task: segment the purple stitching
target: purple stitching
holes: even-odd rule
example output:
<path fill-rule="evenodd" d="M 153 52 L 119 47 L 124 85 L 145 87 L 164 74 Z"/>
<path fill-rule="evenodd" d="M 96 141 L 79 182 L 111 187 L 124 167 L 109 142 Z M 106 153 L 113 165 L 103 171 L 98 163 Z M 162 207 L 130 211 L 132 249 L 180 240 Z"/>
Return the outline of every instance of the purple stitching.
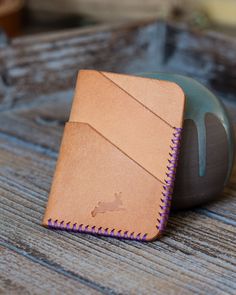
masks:
<path fill-rule="evenodd" d="M 168 154 L 172 157 L 168 160 L 167 170 L 169 171 L 166 174 L 165 185 L 163 185 L 163 189 L 160 208 L 161 212 L 159 212 L 160 219 L 156 219 L 158 223 L 156 227 L 162 233 L 166 225 L 170 209 L 170 203 L 172 196 L 176 171 L 178 157 L 180 150 L 180 143 L 182 128 L 174 128 L 173 139 L 171 140 L 172 144 L 170 147 L 172 152 Z M 109 228 L 105 228 L 99 227 L 81 224 L 77 225 L 77 223 L 71 224 L 71 222 L 67 222 L 66 224 L 64 220 L 59 222 L 57 219 L 53 221 L 52 219 L 48 219 L 48 227 L 56 229 L 70 230 L 77 232 L 87 233 L 108 236 L 124 239 L 129 239 L 141 241 L 146 241 L 147 236 L 148 234 L 146 233 L 142 235 L 141 233 L 136 234 L 133 232 L 124 231 L 120 230 L 115 233 L 115 229 L 111 229 L 109 232 Z"/>
<path fill-rule="evenodd" d="M 171 148 L 171 152 L 169 153 L 170 157 L 170 159 L 168 159 L 168 163 L 167 168 L 168 172 L 166 174 L 167 178 L 165 180 L 165 185 L 163 185 L 163 190 L 162 194 L 164 198 L 161 199 L 160 211 L 159 214 L 161 218 L 157 220 L 158 224 L 157 225 L 157 229 L 162 233 L 166 226 L 169 214 L 170 208 L 170 202 L 172 198 L 172 196 L 174 185 L 174 179 L 175 181 L 177 162 L 180 150 L 180 141 L 182 132 L 182 128 L 178 128 L 174 127 L 174 131 L 172 141 L 171 139 L 172 145 L 169 147 Z"/>
<path fill-rule="evenodd" d="M 60 222 L 57 220 L 48 219 L 48 227 L 56 229 L 65 230 L 70 230 L 72 231 L 86 233 L 95 234 L 114 237 L 118 238 L 127 239 L 131 239 L 141 241 L 146 241 L 147 233 L 143 234 L 139 233 L 136 236 L 134 232 L 130 233 L 127 231 L 122 232 L 122 230 L 120 230 L 116 233 L 115 234 L 115 229 L 111 229 L 109 232 L 109 228 L 101 228 L 103 227 L 96 228 L 96 226 L 93 226 L 81 224 L 77 227 L 77 223 L 71 224 L 71 222 L 69 222 L 65 223 L 64 220 Z"/>

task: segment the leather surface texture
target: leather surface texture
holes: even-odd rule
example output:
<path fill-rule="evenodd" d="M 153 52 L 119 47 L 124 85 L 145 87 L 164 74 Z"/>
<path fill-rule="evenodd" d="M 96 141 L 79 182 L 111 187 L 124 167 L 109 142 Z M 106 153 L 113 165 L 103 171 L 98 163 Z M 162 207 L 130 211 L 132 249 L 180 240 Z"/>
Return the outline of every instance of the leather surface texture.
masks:
<path fill-rule="evenodd" d="M 173 155 L 179 147 L 179 131 L 182 127 L 185 99 L 182 89 L 175 83 L 133 76 L 90 70 L 80 70 L 78 77 L 70 117 L 66 124 L 47 206 L 43 221 L 44 226 L 119 237 L 150 241 L 161 235 L 167 220 L 170 206 L 170 200 L 174 179 L 174 171 L 169 169 L 170 165 L 176 168 L 177 156 Z"/>

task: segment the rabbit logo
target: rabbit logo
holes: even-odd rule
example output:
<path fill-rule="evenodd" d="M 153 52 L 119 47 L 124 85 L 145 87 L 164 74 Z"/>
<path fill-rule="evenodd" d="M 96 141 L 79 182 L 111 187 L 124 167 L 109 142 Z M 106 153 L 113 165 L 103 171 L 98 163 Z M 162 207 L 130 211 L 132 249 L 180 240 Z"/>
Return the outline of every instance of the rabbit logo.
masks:
<path fill-rule="evenodd" d="M 109 202 L 98 202 L 97 206 L 95 206 L 95 207 L 91 212 L 92 217 L 94 217 L 99 213 L 105 213 L 108 211 L 112 212 L 113 211 L 123 211 L 126 209 L 122 207 L 123 203 L 121 199 L 121 192 L 114 194 L 115 198 L 113 201 Z"/>

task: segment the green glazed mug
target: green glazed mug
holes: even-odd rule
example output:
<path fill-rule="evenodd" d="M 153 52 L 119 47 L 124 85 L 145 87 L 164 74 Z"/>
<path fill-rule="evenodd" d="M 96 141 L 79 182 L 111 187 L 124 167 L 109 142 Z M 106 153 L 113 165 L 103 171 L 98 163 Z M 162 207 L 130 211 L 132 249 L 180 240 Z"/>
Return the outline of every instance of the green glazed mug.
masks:
<path fill-rule="evenodd" d="M 202 84 L 191 78 L 175 74 L 154 72 L 156 73 L 143 73 L 138 75 L 141 76 L 155 79 L 172 81 L 178 84 L 184 90 L 186 97 L 186 107 L 184 119 L 184 129 L 181 144 L 180 158 L 179 158 L 173 197 L 173 209 L 183 209 L 192 207 L 210 201 L 219 196 L 228 180 L 232 170 L 234 154 L 234 146 L 233 133 L 229 118 L 222 104 L 218 98 Z"/>

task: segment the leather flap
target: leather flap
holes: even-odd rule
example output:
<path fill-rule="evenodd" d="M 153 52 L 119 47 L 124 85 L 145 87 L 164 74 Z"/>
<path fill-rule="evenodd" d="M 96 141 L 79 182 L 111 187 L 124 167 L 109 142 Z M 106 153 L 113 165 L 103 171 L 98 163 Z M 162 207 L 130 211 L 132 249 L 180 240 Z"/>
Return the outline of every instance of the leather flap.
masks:
<path fill-rule="evenodd" d="M 119 231 L 125 232 L 129 235 L 133 234 L 134 238 L 138 236 L 143 237 L 148 240 L 155 238 L 158 234 L 157 225 L 157 210 L 160 206 L 160 196 L 162 189 L 161 183 L 143 169 L 107 140 L 93 128 L 87 124 L 79 123 L 67 123 L 65 129 L 60 151 L 60 155 L 58 161 L 48 204 L 46 212 L 44 217 L 43 224 L 47 226 L 49 218 L 54 222 L 57 220 L 58 225 L 68 226 L 71 230 L 74 224 L 78 230 L 79 226 L 83 229 L 86 227 L 91 230 L 92 227 L 97 230 L 101 227 L 101 230 L 109 229 L 109 234 L 113 229 L 113 234 L 117 235 Z"/>
<path fill-rule="evenodd" d="M 144 90 L 140 93 L 137 89 L 135 97 L 122 88 L 110 79 L 110 74 L 96 71 L 80 71 L 70 117 L 70 121 L 75 122 L 85 122 L 91 125 L 142 167 L 163 183 L 166 177 L 165 173 L 170 150 L 169 148 L 174 131 L 175 132 L 171 123 L 176 123 L 178 128 L 182 122 L 184 102 L 184 94 L 176 84 L 163 81 L 157 82 L 157 86 L 160 84 L 167 88 L 162 94 L 163 97 L 154 103 L 155 95 L 154 94 L 157 90 L 156 83 L 148 84 L 149 88 L 145 87 L 146 93 L 146 97 Z M 169 110 L 166 115 L 165 109 L 171 106 L 167 101 L 170 101 L 169 92 L 173 95 L 174 89 L 176 93 L 174 101 L 175 111 L 173 113 L 173 105 L 170 109 L 173 118 L 177 119 L 169 123 Z M 140 79 L 148 82 L 150 79 L 136 77 L 132 77 L 131 84 L 135 85 L 139 88 Z M 134 86 L 128 89 L 135 95 Z M 127 75 L 127 81 L 127 85 L 130 81 Z M 144 102 L 148 104 L 150 108 L 143 104 Z M 117 75 L 118 78 L 123 75 Z M 170 87 L 172 90 L 167 91 Z M 171 88 L 169 84 L 173 84 Z"/>

